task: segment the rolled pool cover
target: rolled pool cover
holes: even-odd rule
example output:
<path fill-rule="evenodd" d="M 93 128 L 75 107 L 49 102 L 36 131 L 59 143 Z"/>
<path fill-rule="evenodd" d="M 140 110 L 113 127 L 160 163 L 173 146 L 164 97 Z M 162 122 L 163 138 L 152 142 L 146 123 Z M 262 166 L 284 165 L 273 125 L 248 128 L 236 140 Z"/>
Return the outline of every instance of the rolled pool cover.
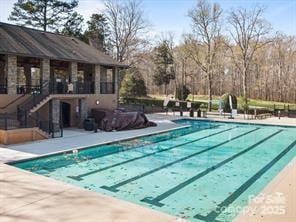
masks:
<path fill-rule="evenodd" d="M 98 124 L 98 128 L 105 131 L 117 131 L 124 130 L 139 129 L 153 126 L 157 126 L 157 124 L 153 122 L 149 121 L 145 114 L 142 112 L 128 112 L 124 110 L 120 109 L 112 110 L 114 111 L 102 109 L 92 109 L 92 117 L 96 120 L 94 121 Z"/>

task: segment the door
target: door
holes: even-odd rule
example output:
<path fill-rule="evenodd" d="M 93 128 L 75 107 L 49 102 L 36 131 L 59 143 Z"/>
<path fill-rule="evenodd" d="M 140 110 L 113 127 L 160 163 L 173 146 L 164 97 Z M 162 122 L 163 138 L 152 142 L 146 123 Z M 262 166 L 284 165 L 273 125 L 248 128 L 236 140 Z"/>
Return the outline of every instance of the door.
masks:
<path fill-rule="evenodd" d="M 63 127 L 70 127 L 71 125 L 71 105 L 68 103 L 62 102 L 62 117 Z"/>

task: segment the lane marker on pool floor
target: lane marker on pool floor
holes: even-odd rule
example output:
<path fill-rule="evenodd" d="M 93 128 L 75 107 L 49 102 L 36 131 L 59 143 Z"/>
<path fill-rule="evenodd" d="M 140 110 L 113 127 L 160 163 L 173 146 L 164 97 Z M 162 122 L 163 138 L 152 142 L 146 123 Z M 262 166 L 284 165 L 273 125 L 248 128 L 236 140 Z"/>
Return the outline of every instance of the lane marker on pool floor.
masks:
<path fill-rule="evenodd" d="M 217 221 L 219 221 L 215 219 L 222 213 L 221 209 L 225 209 L 227 207 L 232 203 L 244 192 L 252 185 L 261 177 L 273 166 L 293 148 L 296 146 L 296 140 L 293 142 L 278 155 L 262 168 L 237 189 L 229 196 L 223 201 L 219 204 L 218 204 L 216 208 L 205 216 L 198 214 L 193 217 L 207 222 Z"/>
<path fill-rule="evenodd" d="M 200 151 L 196 152 L 192 154 L 176 160 L 162 166 L 146 172 L 144 173 L 131 178 L 123 181 L 117 184 L 110 186 L 101 186 L 102 189 L 105 189 L 112 192 L 117 192 L 119 191 L 118 188 L 127 184 L 134 181 L 149 175 L 156 172 L 173 165 L 191 158 L 206 152 L 208 151 L 219 147 L 234 140 L 244 136 L 260 129 L 261 128 L 256 128 L 252 130 L 237 136 L 227 140 L 214 146 L 210 147 Z"/>
<path fill-rule="evenodd" d="M 99 172 L 107 170 L 111 168 L 115 167 L 131 162 L 148 157 L 156 154 L 171 150 L 181 146 L 196 142 L 222 133 L 229 131 L 233 129 L 238 128 L 238 126 L 236 126 L 231 128 L 217 132 L 213 134 L 209 135 L 193 140 L 174 146 L 159 150 L 151 153 L 124 161 L 111 165 L 92 171 L 82 174 L 74 176 L 67 176 L 70 178 L 79 181 L 83 180 L 83 177 L 85 177 Z M 210 127 L 208 128 L 201 129 L 204 130 L 211 129 L 214 127 Z M 202 131 L 200 130 L 192 133 L 189 133 L 191 134 L 196 133 Z M 190 135 L 189 134 L 185 134 L 188 135 Z"/>
<path fill-rule="evenodd" d="M 111 155 L 126 151 L 130 149 L 137 149 L 142 148 L 148 146 L 154 145 L 161 142 L 169 139 L 181 137 L 188 134 L 188 132 L 183 133 L 183 132 L 179 134 L 178 131 L 184 130 L 184 129 L 189 131 L 190 132 L 189 134 L 200 132 L 200 131 L 210 129 L 217 128 L 222 125 L 212 125 L 209 127 L 203 128 L 199 126 L 200 127 L 193 127 L 189 130 L 190 126 L 171 130 L 163 132 L 161 132 L 158 134 L 143 135 L 144 138 L 148 138 L 159 135 L 171 133 L 169 137 L 170 138 L 164 138 L 157 141 L 154 141 L 150 143 L 142 144 L 138 144 L 139 146 L 134 145 L 134 144 L 128 147 L 122 147 L 117 149 L 113 151 L 109 151 L 109 152 L 102 155 L 90 156 L 84 156 L 85 158 L 84 159 L 80 158 L 79 163 L 86 161 L 92 160 L 105 157 Z M 108 146 L 116 144 L 121 144 L 125 145 L 127 141 L 131 141 L 139 139 L 137 138 L 139 137 L 136 138 L 125 139 L 121 141 L 111 142 L 110 142 L 95 146 L 96 147 L 92 146 L 88 148 L 83 149 L 82 151 L 93 150 L 91 149 L 96 149 L 102 146 Z M 58 165 L 56 163 L 54 166 L 42 167 L 46 170 L 50 172 L 54 172 L 55 169 L 67 166 L 67 167 L 73 164 L 77 164 L 77 162 L 75 161 L 70 163 L 69 162 Z M 74 179 L 79 181 L 83 178 L 79 178 L 79 174 L 78 176 L 74 175 L 76 176 L 68 176 L 68 178 Z M 72 154 L 72 149 L 71 152 Z"/>
<path fill-rule="evenodd" d="M 183 182 L 165 192 L 154 198 L 146 197 L 140 201 L 144 202 L 160 207 L 164 206 L 164 204 L 160 202 L 173 194 L 194 182 L 226 164 L 235 159 L 248 152 L 252 150 L 261 144 L 265 142 L 276 135 L 282 132 L 282 130 L 279 130 L 274 133 L 263 139 L 243 150 L 237 153 L 217 164 L 211 167 L 210 167 L 194 176 Z"/>

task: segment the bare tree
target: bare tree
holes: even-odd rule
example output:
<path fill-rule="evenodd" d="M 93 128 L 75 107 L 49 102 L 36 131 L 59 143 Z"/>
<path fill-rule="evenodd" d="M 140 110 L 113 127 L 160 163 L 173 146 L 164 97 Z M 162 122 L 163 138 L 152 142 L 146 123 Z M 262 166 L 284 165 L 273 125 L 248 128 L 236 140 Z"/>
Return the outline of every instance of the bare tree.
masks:
<path fill-rule="evenodd" d="M 250 67 L 254 58 L 255 54 L 258 50 L 260 48 L 270 42 L 265 39 L 270 30 L 270 25 L 263 19 L 263 15 L 264 9 L 261 7 L 256 7 L 249 11 L 242 8 L 231 11 L 229 16 L 228 21 L 230 25 L 230 31 L 229 31 L 231 38 L 235 43 L 236 47 L 229 46 L 232 53 L 234 63 L 235 63 L 241 74 L 243 79 L 243 86 L 244 106 L 245 111 L 248 105 L 248 86 L 247 82 L 250 72 Z"/>
<path fill-rule="evenodd" d="M 135 0 L 128 0 L 123 2 L 119 2 L 115 0 L 105 0 L 105 6 L 106 8 L 104 14 L 105 14 L 110 31 L 109 40 L 112 46 L 114 56 L 118 61 L 122 62 L 126 62 L 130 64 L 133 62 L 131 57 L 143 47 L 144 47 L 147 42 L 143 36 L 146 32 L 148 25 L 144 17 L 140 2 Z"/>
<path fill-rule="evenodd" d="M 258 49 L 249 68 L 249 75 L 247 84 L 249 93 L 248 94 L 249 98 L 283 102 L 296 103 L 296 97 L 296 40 L 295 36 L 278 35 L 273 42 Z M 188 56 L 188 49 L 193 52 L 204 53 L 204 47 L 191 40 L 180 44 L 174 47 L 172 51 L 174 58 L 175 74 L 176 76 L 175 81 L 171 81 L 168 85 L 168 93 L 174 93 L 177 84 L 181 85 L 183 81 L 190 88 L 191 92 L 201 95 L 207 94 L 208 82 L 204 71 L 196 63 L 192 57 Z M 243 81 L 240 63 L 236 65 L 233 60 L 237 61 L 239 50 L 238 46 L 235 44 L 226 43 L 223 48 L 219 49 L 216 57 L 216 61 L 213 68 L 212 91 L 213 95 L 220 95 L 224 93 L 231 93 L 238 96 L 243 94 Z M 143 59 L 138 65 L 140 66 L 144 76 L 149 94 L 163 94 L 163 89 L 155 85 L 152 77 L 155 72 L 155 65 L 152 59 L 153 50 L 142 55 Z M 227 49 L 226 44 L 231 45 L 232 49 Z M 195 98 L 204 99 L 203 95 Z M 233 51 L 235 56 L 234 60 L 231 50 Z"/>
<path fill-rule="evenodd" d="M 195 8 L 189 11 L 189 16 L 192 20 L 193 24 L 193 30 L 194 34 L 187 40 L 191 42 L 191 46 L 188 51 L 191 56 L 199 67 L 204 71 L 207 77 L 208 83 L 208 89 L 209 103 L 208 108 L 210 112 L 212 109 L 212 90 L 213 68 L 213 64 L 215 63 L 215 59 L 219 46 L 220 37 L 221 21 L 221 17 L 222 11 L 219 5 L 215 3 L 213 4 L 208 3 L 206 0 L 199 0 Z"/>

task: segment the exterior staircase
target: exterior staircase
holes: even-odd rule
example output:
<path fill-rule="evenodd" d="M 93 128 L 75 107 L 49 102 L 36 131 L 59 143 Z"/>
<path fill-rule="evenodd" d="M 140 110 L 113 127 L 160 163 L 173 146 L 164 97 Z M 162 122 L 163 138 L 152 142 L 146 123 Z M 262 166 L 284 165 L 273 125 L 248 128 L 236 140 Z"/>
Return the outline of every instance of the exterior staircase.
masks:
<path fill-rule="evenodd" d="M 83 98 L 87 97 L 85 95 L 73 94 L 51 94 L 47 96 L 38 101 L 34 106 L 29 109 L 30 114 L 31 113 L 34 113 L 39 110 L 39 109 L 50 101 L 50 100 L 55 99 L 59 99 L 76 98 Z"/>
<path fill-rule="evenodd" d="M 20 124 L 20 128 L 30 128 L 34 127 L 39 129 L 38 132 L 48 138 L 52 137 L 51 136 L 51 130 L 50 121 L 42 119 L 35 109 L 36 115 L 37 116 L 31 115 L 34 113 L 30 110 L 37 108 L 35 107 L 39 107 L 38 109 L 49 101 L 49 99 L 50 95 L 32 95 L 25 101 L 22 104 L 18 105 L 17 112 L 17 118 Z"/>
<path fill-rule="evenodd" d="M 7 108 L 13 104 L 16 105 L 23 96 L 18 97 L 15 101 L 11 102 L 7 105 L 5 107 L 1 107 L 0 118 L 0 129 L 7 130 L 17 129 L 32 128 L 38 128 L 40 131 L 40 133 L 48 138 L 51 137 L 58 137 L 62 136 L 63 132 L 63 126 L 52 123 L 50 119 L 44 119 L 39 113 L 40 108 L 41 108 L 53 99 L 67 99 L 72 98 L 81 99 L 86 98 L 86 94 L 49 94 L 43 95 L 37 94 L 39 95 L 32 95 L 27 98 L 18 105 L 16 111 L 12 113 L 6 112 Z"/>
<path fill-rule="evenodd" d="M 46 104 L 52 99 L 56 97 L 60 97 L 62 95 L 48 94 L 49 93 L 43 94 L 43 87 L 47 86 L 50 82 L 46 81 L 41 88 L 40 94 L 32 94 L 27 98 L 23 98 L 25 94 L 19 96 L 15 99 L 4 106 L 0 108 L 0 129 L 5 130 L 15 130 L 19 129 L 32 128 L 36 131 L 41 135 L 48 138 L 52 137 L 62 136 L 63 132 L 62 126 L 55 124 L 48 118 L 45 119 L 42 115 L 39 115 L 38 110 Z M 11 106 L 17 106 L 17 110 L 12 111 Z"/>
<path fill-rule="evenodd" d="M 37 111 L 43 106 L 49 102 L 52 98 L 52 95 L 47 95 L 47 96 L 42 98 L 37 104 L 33 104 L 35 105 L 29 109 L 29 113 L 33 113 Z"/>

